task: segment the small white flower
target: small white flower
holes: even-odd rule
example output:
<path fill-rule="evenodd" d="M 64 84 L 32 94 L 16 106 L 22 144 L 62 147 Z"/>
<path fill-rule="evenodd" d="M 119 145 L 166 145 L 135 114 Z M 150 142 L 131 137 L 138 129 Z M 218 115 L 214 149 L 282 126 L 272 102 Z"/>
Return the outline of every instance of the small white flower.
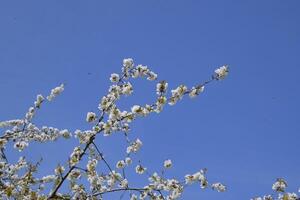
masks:
<path fill-rule="evenodd" d="M 94 172 L 96 168 L 96 166 L 98 162 L 96 159 L 91 159 L 93 160 L 89 160 L 87 166 L 86 165 L 88 172 Z"/>
<path fill-rule="evenodd" d="M 156 87 L 156 91 L 158 95 L 160 95 L 166 92 L 168 87 L 168 83 L 166 81 L 162 81 L 158 83 L 157 83 Z"/>
<path fill-rule="evenodd" d="M 287 184 L 285 180 L 281 178 L 278 178 L 274 184 L 273 183 L 272 189 L 277 192 L 284 192 L 287 186 Z"/>
<path fill-rule="evenodd" d="M 125 167 L 125 161 L 123 160 L 121 160 L 117 162 L 116 167 L 119 169 L 121 169 Z"/>
<path fill-rule="evenodd" d="M 172 162 L 169 158 L 168 160 L 165 160 L 164 163 L 164 167 L 167 168 L 171 168 L 172 166 Z"/>
<path fill-rule="evenodd" d="M 137 165 L 135 169 L 137 174 L 143 174 L 146 170 L 147 168 L 142 167 L 141 165 Z"/>
<path fill-rule="evenodd" d="M 88 112 L 86 117 L 86 121 L 88 122 L 92 122 L 96 120 L 96 114 L 93 112 Z"/>
<path fill-rule="evenodd" d="M 67 139 L 71 137 L 71 133 L 66 129 L 62 130 L 59 132 L 60 135 Z"/>
<path fill-rule="evenodd" d="M 157 78 L 157 74 L 153 73 L 155 72 L 150 71 L 148 74 L 148 78 L 147 79 L 151 81 L 158 79 Z"/>
<path fill-rule="evenodd" d="M 133 88 L 130 82 L 127 82 L 127 83 L 123 85 L 122 89 L 122 93 L 126 95 L 130 95 L 133 91 Z"/>
<path fill-rule="evenodd" d="M 132 113 L 137 114 L 141 114 L 143 111 L 142 107 L 138 105 L 134 105 L 131 109 Z"/>
<path fill-rule="evenodd" d="M 215 190 L 219 191 L 217 192 L 222 192 L 226 191 L 226 186 L 220 183 L 213 183 L 212 185 L 212 189 Z"/>
<path fill-rule="evenodd" d="M 38 96 L 37 94 L 37 98 L 35 102 L 34 103 L 35 107 L 40 108 L 41 103 L 44 101 L 44 97 L 43 96 L 39 94 Z"/>
<path fill-rule="evenodd" d="M 125 58 L 127 59 L 123 59 L 123 67 L 126 68 L 130 69 L 131 68 L 134 66 L 134 62 L 132 58 Z"/>
<path fill-rule="evenodd" d="M 264 195 L 263 200 L 273 200 L 273 197 L 270 195 Z"/>
<path fill-rule="evenodd" d="M 57 175 L 61 175 L 65 170 L 66 169 L 62 166 L 58 165 L 55 169 L 55 174 Z"/>
<path fill-rule="evenodd" d="M 71 171 L 67 178 L 70 180 L 77 179 L 79 179 L 81 176 L 81 171 L 79 169 L 75 169 Z"/>
<path fill-rule="evenodd" d="M 120 184 L 121 187 L 123 188 L 127 188 L 128 186 L 128 180 L 127 179 L 123 179 Z"/>
<path fill-rule="evenodd" d="M 196 97 L 198 95 L 203 92 L 204 88 L 204 86 L 200 86 L 198 87 L 192 87 L 191 91 L 189 92 L 189 96 L 192 98 Z"/>
<path fill-rule="evenodd" d="M 28 142 L 23 141 L 19 141 L 14 144 L 14 148 L 18 149 L 20 152 L 24 150 L 28 145 Z"/>
<path fill-rule="evenodd" d="M 223 79 L 228 75 L 229 69 L 227 65 L 225 65 L 215 70 L 215 77 L 217 80 L 221 80 Z"/>
<path fill-rule="evenodd" d="M 119 82 L 120 78 L 118 74 L 114 73 L 112 75 L 111 73 L 110 81 L 114 83 Z"/>
<path fill-rule="evenodd" d="M 130 157 L 126 157 L 125 160 L 126 165 L 130 165 L 132 163 L 132 159 Z"/>

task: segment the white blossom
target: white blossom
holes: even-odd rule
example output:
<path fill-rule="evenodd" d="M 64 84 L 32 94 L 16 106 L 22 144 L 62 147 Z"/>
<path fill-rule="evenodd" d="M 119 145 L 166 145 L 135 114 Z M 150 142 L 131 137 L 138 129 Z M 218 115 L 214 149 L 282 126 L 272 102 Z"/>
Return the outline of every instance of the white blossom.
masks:
<path fill-rule="evenodd" d="M 88 112 L 86 117 L 86 121 L 88 122 L 92 122 L 96 120 L 96 114 L 93 112 Z"/>
<path fill-rule="evenodd" d="M 22 126 L 24 124 L 24 120 L 16 119 L 15 120 L 11 120 L 5 121 L 0 122 L 0 128 L 2 128 L 12 126 Z"/>
<path fill-rule="evenodd" d="M 132 58 L 125 58 L 127 59 L 123 59 L 123 67 L 131 69 L 129 68 L 132 68 L 134 65 L 134 63 Z"/>
<path fill-rule="evenodd" d="M 141 106 L 137 105 L 134 105 L 131 109 L 132 113 L 137 114 L 138 114 L 142 113 L 143 110 Z"/>
<path fill-rule="evenodd" d="M 71 137 L 73 135 L 66 129 L 62 130 L 59 132 L 60 135 L 67 139 Z"/>
<path fill-rule="evenodd" d="M 68 179 L 72 180 L 75 179 L 79 179 L 81 176 L 81 171 L 78 169 L 74 169 L 74 171 L 73 169 L 69 175 L 68 174 Z"/>
<path fill-rule="evenodd" d="M 138 198 L 135 194 L 131 194 L 130 199 L 131 200 L 138 200 Z"/>
<path fill-rule="evenodd" d="M 168 83 L 166 81 L 162 81 L 158 83 L 157 83 L 156 87 L 156 91 L 158 95 L 160 95 L 166 92 L 168 87 Z"/>
<path fill-rule="evenodd" d="M 119 82 L 120 78 L 118 74 L 114 73 L 112 75 L 111 73 L 110 81 L 114 83 Z"/>
<path fill-rule="evenodd" d="M 120 187 L 123 188 L 127 188 L 128 186 L 128 180 L 127 179 L 123 179 L 120 184 Z"/>
<path fill-rule="evenodd" d="M 213 183 L 212 185 L 212 189 L 213 189 L 219 192 L 223 192 L 226 191 L 226 186 L 220 183 Z"/>
<path fill-rule="evenodd" d="M 135 153 L 140 149 L 142 145 L 142 141 L 138 139 L 137 139 L 132 143 L 131 144 L 131 145 L 127 147 L 127 152 L 126 150 L 127 154 L 134 152 Z"/>
<path fill-rule="evenodd" d="M 192 99 L 193 98 L 197 96 L 201 93 L 203 92 L 204 88 L 204 86 L 201 86 L 197 87 L 192 87 L 191 92 L 190 90 L 189 95 Z"/>
<path fill-rule="evenodd" d="M 71 166 L 72 166 L 76 165 L 79 161 L 82 151 L 80 148 L 81 147 L 75 147 L 70 157 L 69 161 Z"/>
<path fill-rule="evenodd" d="M 172 166 L 172 162 L 169 158 L 168 160 L 165 160 L 164 163 L 164 167 L 167 168 L 171 168 Z"/>
<path fill-rule="evenodd" d="M 53 89 L 51 91 L 50 95 L 48 96 L 47 97 L 48 100 L 51 101 L 61 93 L 64 91 L 64 84 L 59 85 L 61 86 L 56 87 Z"/>
<path fill-rule="evenodd" d="M 126 157 L 125 160 L 126 165 L 130 165 L 132 163 L 132 159 L 130 157 Z"/>
<path fill-rule="evenodd" d="M 25 116 L 26 122 L 28 122 L 34 117 L 35 113 L 35 108 L 34 107 L 30 107 L 28 111 Z"/>
<path fill-rule="evenodd" d="M 36 101 L 34 103 L 35 107 L 40 108 L 41 103 L 44 101 L 44 97 L 40 94 L 38 95 L 37 96 Z"/>
<path fill-rule="evenodd" d="M 24 150 L 28 145 L 28 142 L 24 141 L 19 141 L 14 144 L 14 148 L 18 149 L 20 152 Z"/>
<path fill-rule="evenodd" d="M 44 176 L 42 179 L 43 182 L 46 183 L 54 181 L 56 177 L 55 175 L 46 175 L 48 176 Z"/>
<path fill-rule="evenodd" d="M 148 73 L 148 78 L 147 79 L 151 81 L 158 79 L 157 78 L 157 74 L 151 71 Z"/>
<path fill-rule="evenodd" d="M 181 85 L 176 88 L 177 89 L 171 90 L 172 95 L 169 102 L 169 105 L 174 105 L 176 104 L 178 100 L 180 100 L 187 91 L 187 87 L 185 85 Z"/>
<path fill-rule="evenodd" d="M 132 94 L 133 90 L 133 88 L 130 82 L 128 82 L 122 86 L 122 92 L 123 94 L 128 95 Z"/>
<path fill-rule="evenodd" d="M 125 162 L 124 160 L 121 160 L 117 162 L 116 167 L 120 169 L 124 168 L 126 163 Z"/>
<path fill-rule="evenodd" d="M 221 80 L 223 79 L 228 75 L 229 69 L 227 65 L 223 65 L 225 66 L 222 66 L 219 68 L 215 70 L 215 77 L 217 80 Z"/>
<path fill-rule="evenodd" d="M 62 166 L 58 165 L 55 169 L 55 174 L 57 175 L 61 175 L 65 170 L 66 169 Z"/>
<path fill-rule="evenodd" d="M 272 189 L 277 192 L 284 192 L 287 186 L 287 184 L 285 180 L 281 178 L 278 178 L 276 182 L 273 184 Z"/>
<path fill-rule="evenodd" d="M 135 169 L 137 174 L 143 174 L 145 172 L 147 168 L 144 167 L 140 165 L 137 165 Z"/>
<path fill-rule="evenodd" d="M 89 160 L 87 165 L 86 168 L 87 166 L 87 171 L 91 173 L 95 171 L 96 166 L 98 162 L 96 159 L 91 159 L 93 160 Z"/>

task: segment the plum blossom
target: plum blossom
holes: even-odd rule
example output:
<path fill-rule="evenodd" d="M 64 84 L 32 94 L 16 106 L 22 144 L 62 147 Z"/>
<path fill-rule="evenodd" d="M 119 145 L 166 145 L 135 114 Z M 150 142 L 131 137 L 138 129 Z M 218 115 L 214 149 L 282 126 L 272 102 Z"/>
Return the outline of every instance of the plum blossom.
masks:
<path fill-rule="evenodd" d="M 213 183 L 211 187 L 213 188 L 211 189 L 218 191 L 218 192 L 222 192 L 226 191 L 226 186 L 221 183 Z"/>
<path fill-rule="evenodd" d="M 35 107 L 40 108 L 40 106 L 44 100 L 44 97 L 40 94 L 36 96 L 38 97 L 37 98 L 35 102 L 34 103 Z"/>
<path fill-rule="evenodd" d="M 132 58 L 125 58 L 122 64 L 122 74 L 112 73 L 110 77 L 112 84 L 108 89 L 107 94 L 100 98 L 97 112 L 88 112 L 85 117 L 86 121 L 91 123 L 91 127 L 83 131 L 76 128 L 74 133 L 66 129 L 60 129 L 49 126 L 38 127 L 34 122 L 35 115 L 45 101 L 44 95 L 38 94 L 33 104 L 28 110 L 23 119 L 8 120 L 0 123 L 0 128 L 7 128 L 0 140 L 1 155 L 0 159 L 1 179 L 0 198 L 11 199 L 103 199 L 106 193 L 123 191 L 130 193 L 130 200 L 144 199 L 163 200 L 174 200 L 180 198 L 186 186 L 193 183 L 200 184 L 200 188 L 204 189 L 209 187 L 221 193 L 226 190 L 226 186 L 218 182 L 210 184 L 206 176 L 206 169 L 185 176 L 181 179 L 168 178 L 164 172 L 174 166 L 169 158 L 162 163 L 164 168 L 160 174 L 156 172 L 151 173 L 146 167 L 142 166 L 140 159 L 136 165 L 134 158 L 144 143 L 139 139 L 131 140 L 131 124 L 137 117 L 146 117 L 152 113 L 160 113 L 167 104 L 174 105 L 185 96 L 195 97 L 204 91 L 204 86 L 211 81 L 224 79 L 228 73 L 228 66 L 223 66 L 215 70 L 212 80 L 190 87 L 183 84 L 168 92 L 168 81 L 158 81 L 158 75 L 147 66 L 140 64 L 136 66 Z M 37 178 L 35 172 L 39 169 L 40 162 L 33 164 L 26 161 L 22 156 L 16 164 L 9 163 L 4 152 L 6 145 L 13 143 L 15 148 L 20 151 L 24 150 L 33 141 L 41 143 L 55 141 L 59 138 L 66 139 L 73 138 L 80 142 L 69 155 L 65 162 L 56 166 L 54 173 Z M 118 102 L 122 97 L 132 95 L 134 91 L 133 83 L 129 82 L 131 78 L 144 78 L 155 83 L 153 91 L 157 96 L 153 102 L 141 105 L 136 104 L 123 111 Z M 99 138 L 114 134 L 121 134 L 125 141 L 123 160 L 116 161 L 116 165 L 110 165 L 110 161 L 103 153 L 100 145 L 103 139 L 95 140 Z M 134 171 L 138 174 L 146 174 L 149 182 L 140 187 L 133 187 L 127 175 L 128 170 Z M 53 89 L 46 99 L 51 101 L 64 91 L 64 83 Z M 284 191 L 287 185 L 277 180 L 274 187 L 276 191 Z M 297 198 L 295 193 L 284 193 L 279 199 L 293 199 Z M 67 181 L 71 192 L 63 194 L 61 189 Z M 52 188 L 49 194 L 45 193 L 45 188 Z M 86 178 L 86 184 L 82 184 L 82 178 Z M 129 166 L 135 164 L 135 167 Z"/>
<path fill-rule="evenodd" d="M 56 87 L 53 89 L 51 91 L 50 95 L 48 96 L 47 97 L 48 100 L 51 101 L 61 93 L 64 91 L 64 84 L 59 85 L 61 86 Z"/>
<path fill-rule="evenodd" d="M 228 75 L 229 69 L 227 65 L 223 65 L 225 66 L 222 66 L 219 68 L 215 70 L 215 77 L 217 80 L 221 80 L 223 79 Z"/>
<path fill-rule="evenodd" d="M 281 178 L 278 178 L 276 182 L 273 184 L 272 189 L 277 192 L 284 192 L 287 186 L 287 184 L 285 180 Z"/>
<path fill-rule="evenodd" d="M 165 160 L 164 163 L 164 167 L 167 168 L 171 168 L 172 164 L 172 162 L 169 158 L 168 160 Z"/>
<path fill-rule="evenodd" d="M 144 167 L 140 165 L 137 165 L 135 169 L 137 174 L 143 174 L 145 172 L 147 168 Z"/>
<path fill-rule="evenodd" d="M 86 117 L 86 121 L 88 122 L 92 122 L 96 120 L 96 114 L 93 112 L 88 112 Z"/>
<path fill-rule="evenodd" d="M 120 78 L 118 74 L 114 73 L 112 75 L 111 73 L 110 81 L 114 83 L 119 82 Z"/>

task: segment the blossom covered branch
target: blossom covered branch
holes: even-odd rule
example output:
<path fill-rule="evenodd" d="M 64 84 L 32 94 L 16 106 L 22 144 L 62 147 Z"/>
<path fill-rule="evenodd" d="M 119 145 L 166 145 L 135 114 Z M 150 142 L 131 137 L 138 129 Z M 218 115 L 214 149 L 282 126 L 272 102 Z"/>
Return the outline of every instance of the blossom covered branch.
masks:
<path fill-rule="evenodd" d="M 146 66 L 140 65 L 135 65 L 132 59 L 123 59 L 122 74 L 112 73 L 110 79 L 112 83 L 106 95 L 101 98 L 98 108 L 100 113 L 88 112 L 85 120 L 92 125 L 90 130 L 75 130 L 73 134 L 68 129 L 61 130 L 52 127 L 44 126 L 40 128 L 34 124 L 33 119 L 37 111 L 44 102 L 54 100 L 64 89 L 64 84 L 52 89 L 50 94 L 45 99 L 42 95 L 38 95 L 36 100 L 23 119 L 17 119 L 0 122 L 0 128 L 7 129 L 0 138 L 1 159 L 0 164 L 1 173 L 0 194 L 1 198 L 28 199 L 104 199 L 106 193 L 127 192 L 131 200 L 142 199 L 165 199 L 169 200 L 178 199 L 183 192 L 185 187 L 193 183 L 198 183 L 203 189 L 208 187 L 219 192 L 223 192 L 227 189 L 221 182 L 209 183 L 206 175 L 207 170 L 203 169 L 191 174 L 187 174 L 182 180 L 166 178 L 163 173 L 150 173 L 140 160 L 135 166 L 135 171 L 138 175 L 143 174 L 147 175 L 149 183 L 141 187 L 137 187 L 126 178 L 126 172 L 129 166 L 135 163 L 132 156 L 140 150 L 143 144 L 140 138 L 130 139 L 128 135 L 131 123 L 138 117 L 145 117 L 152 113 L 160 113 L 166 104 L 174 105 L 187 95 L 193 99 L 204 91 L 205 86 L 213 81 L 223 80 L 227 75 L 229 70 L 227 65 L 222 66 L 216 70 L 209 80 L 189 88 L 184 85 L 180 85 L 176 88 L 172 89 L 169 95 L 168 90 L 168 83 L 164 81 L 158 81 L 158 76 Z M 54 169 L 54 173 L 40 178 L 34 177 L 40 164 L 32 164 L 23 157 L 15 164 L 9 162 L 5 153 L 6 145 L 13 144 L 16 149 L 21 152 L 33 141 L 42 142 L 54 141 L 60 138 L 68 139 L 74 137 L 79 140 L 79 146 L 76 146 L 64 165 L 59 165 Z M 130 78 L 145 78 L 150 81 L 156 82 L 156 90 L 157 98 L 155 102 L 144 105 L 133 105 L 129 111 L 119 109 L 115 103 L 123 96 L 130 96 L 133 92 L 133 86 L 130 82 Z M 112 165 L 107 161 L 104 154 L 95 139 L 102 136 L 108 136 L 118 132 L 123 133 L 125 137 L 127 146 L 124 158 Z M 163 171 L 173 167 L 172 161 L 168 159 L 163 162 Z M 61 188 L 68 183 L 70 191 L 63 194 L 60 193 Z M 102 161 L 106 167 L 107 171 L 99 171 L 98 165 Z M 53 185 L 51 190 L 47 192 L 46 185 Z M 87 178 L 87 184 L 82 183 L 83 176 Z M 85 167 L 83 163 L 87 159 Z"/>

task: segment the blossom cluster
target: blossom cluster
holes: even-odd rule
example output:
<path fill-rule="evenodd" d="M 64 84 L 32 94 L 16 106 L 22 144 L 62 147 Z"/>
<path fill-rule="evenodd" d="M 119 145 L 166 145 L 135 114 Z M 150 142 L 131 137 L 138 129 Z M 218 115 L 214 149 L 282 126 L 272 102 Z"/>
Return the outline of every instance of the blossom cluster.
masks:
<path fill-rule="evenodd" d="M 190 174 L 185 175 L 182 179 L 166 178 L 164 172 L 174 167 L 171 159 L 164 160 L 161 173 L 153 172 L 141 163 L 141 161 L 135 162 L 133 155 L 138 153 L 144 144 L 139 138 L 131 139 L 128 135 L 130 131 L 130 125 L 137 117 L 145 117 L 152 113 L 160 113 L 166 104 L 175 105 L 186 95 L 193 98 L 201 94 L 208 83 L 224 79 L 229 72 L 227 64 L 215 70 L 211 79 L 203 83 L 191 87 L 180 85 L 169 92 L 168 81 L 158 81 L 158 75 L 145 65 L 135 65 L 132 58 L 123 59 L 122 73 L 113 73 L 109 78 L 112 84 L 109 88 L 107 94 L 100 99 L 97 112 L 87 112 L 85 121 L 91 124 L 90 130 L 75 130 L 74 133 L 66 129 L 61 130 L 48 126 L 37 127 L 32 120 L 45 101 L 51 101 L 64 91 L 64 84 L 54 88 L 46 98 L 38 94 L 33 106 L 29 108 L 23 119 L 17 119 L 0 122 L 0 128 L 8 128 L 0 138 L 1 157 L 0 164 L 0 197 L 4 198 L 25 199 L 36 199 L 40 200 L 49 199 L 104 199 L 104 195 L 113 192 L 124 191 L 128 193 L 131 200 L 140 199 L 165 200 L 172 200 L 180 198 L 186 186 L 195 183 L 203 189 L 210 187 L 214 191 L 222 192 L 226 191 L 226 186 L 220 182 L 210 183 L 207 178 L 206 169 Z M 35 175 L 41 162 L 33 164 L 21 157 L 16 164 L 9 163 L 5 153 L 7 144 L 13 143 L 14 148 L 21 152 L 33 141 L 44 143 L 54 141 L 60 138 L 75 138 L 79 140 L 79 146 L 75 146 L 64 165 L 57 165 L 52 174 L 39 178 Z M 123 95 L 125 97 L 133 94 L 134 89 L 130 79 L 145 78 L 149 81 L 155 82 L 157 98 L 154 102 L 143 105 L 134 105 L 128 110 L 122 110 L 116 105 Z M 110 165 L 94 138 L 103 136 L 107 137 L 115 133 L 123 133 L 127 145 L 124 150 L 125 156 L 114 165 Z M 136 175 L 148 175 L 148 184 L 141 187 L 135 187 L 125 175 L 131 165 L 134 167 Z M 68 182 L 70 191 L 64 194 L 60 193 L 61 187 Z M 51 193 L 46 193 L 45 185 L 52 185 Z M 106 171 L 100 171 L 99 162 L 106 167 Z M 82 179 L 86 177 L 88 184 L 82 184 Z M 273 186 L 279 188 L 283 186 Z"/>
<path fill-rule="evenodd" d="M 282 178 L 278 178 L 274 184 L 273 183 L 272 188 L 276 193 L 276 195 L 265 195 L 261 197 L 257 197 L 250 199 L 253 200 L 300 200 L 300 196 L 293 192 L 294 193 L 286 192 L 287 185 L 288 186 L 287 182 L 283 179 Z M 298 192 L 300 193 L 300 187 Z"/>

